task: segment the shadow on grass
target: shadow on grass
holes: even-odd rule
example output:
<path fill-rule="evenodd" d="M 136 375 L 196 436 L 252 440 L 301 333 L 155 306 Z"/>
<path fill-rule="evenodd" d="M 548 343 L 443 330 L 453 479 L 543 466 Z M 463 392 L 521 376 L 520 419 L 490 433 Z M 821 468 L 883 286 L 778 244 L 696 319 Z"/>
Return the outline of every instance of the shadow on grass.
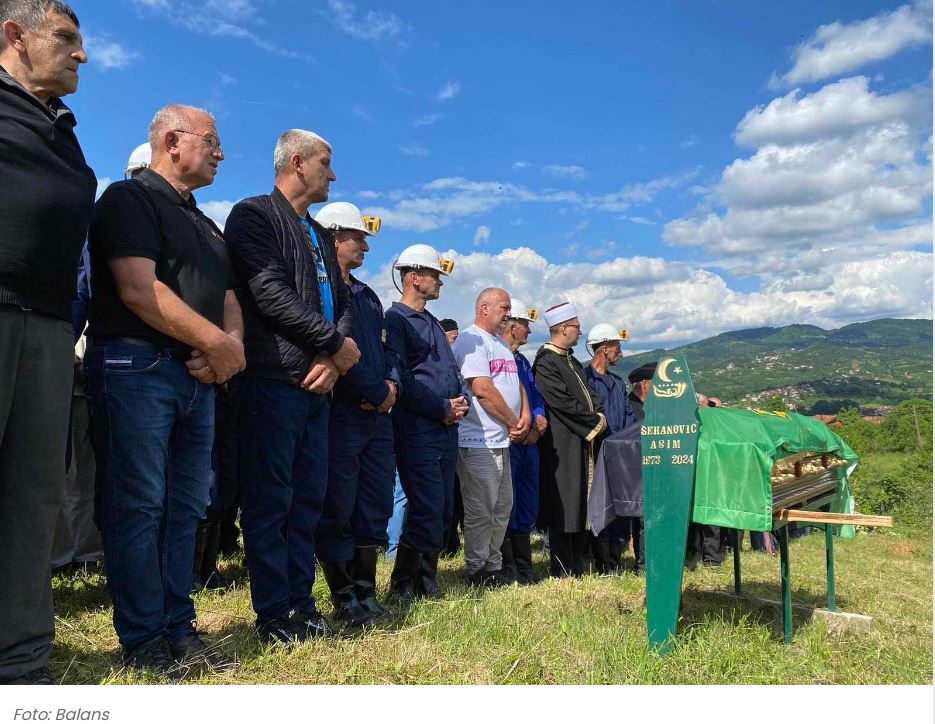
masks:
<path fill-rule="evenodd" d="M 683 591 L 680 616 L 682 628 L 708 622 L 712 616 L 731 611 L 736 611 L 748 615 L 748 619 L 752 624 L 768 626 L 774 638 L 784 639 L 782 606 L 770 604 L 766 601 L 781 601 L 781 586 L 777 584 L 759 583 L 748 583 L 743 588 L 743 598 L 727 598 L 723 593 L 733 593 L 733 589 L 726 591 L 710 591 L 688 588 Z M 792 627 L 794 636 L 799 628 L 812 621 L 812 612 L 808 609 L 825 607 L 827 599 L 800 588 L 793 588 L 792 593 Z M 839 597 L 837 601 L 839 609 L 845 608 L 847 601 Z M 799 608 L 796 606 L 805 606 L 809 608 Z"/>

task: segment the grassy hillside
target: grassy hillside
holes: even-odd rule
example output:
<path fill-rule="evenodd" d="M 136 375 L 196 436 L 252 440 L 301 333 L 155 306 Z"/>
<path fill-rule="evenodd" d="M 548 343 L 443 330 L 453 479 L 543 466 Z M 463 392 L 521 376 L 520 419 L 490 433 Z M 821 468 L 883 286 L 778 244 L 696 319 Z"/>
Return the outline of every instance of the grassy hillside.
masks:
<path fill-rule="evenodd" d="M 538 586 L 507 588 L 481 595 L 464 586 L 464 560 L 442 561 L 439 579 L 449 598 L 393 609 L 394 616 L 363 636 L 305 643 L 291 650 L 261 646 L 252 632 L 254 618 L 240 558 L 225 561 L 222 570 L 239 584 L 228 592 L 201 592 L 196 599 L 199 629 L 227 655 L 239 662 L 238 670 L 213 674 L 193 671 L 185 678 L 190 683 L 339 684 L 600 684 L 604 683 L 677 684 L 932 684 L 932 542 L 930 533 L 876 531 L 836 545 L 836 583 L 839 608 L 876 617 L 873 631 L 836 634 L 823 622 L 795 615 L 793 645 L 783 645 L 781 611 L 749 604 L 731 605 L 712 591 L 732 591 L 732 567 L 729 560 L 718 569 L 697 568 L 686 571 L 679 639 L 674 653 L 663 659 L 647 650 L 643 578 L 587 576 L 579 580 L 551 579 Z M 54 673 L 64 684 L 157 682 L 123 668 L 102 575 L 82 575 L 54 578 L 58 630 L 51 659 Z M 820 607 L 826 598 L 823 535 L 815 534 L 791 542 L 793 601 Z M 775 600 L 779 598 L 779 560 L 744 550 L 743 577 L 746 593 Z M 324 613 L 330 614 L 327 591 L 319 580 L 315 591 Z M 387 584 L 390 568 L 380 563 L 381 589 Z M 545 574 L 545 559 L 537 553 L 537 568 Z M 624 561 L 632 567 L 632 553 Z"/>
<path fill-rule="evenodd" d="M 634 368 L 668 353 L 685 355 L 698 390 L 736 404 L 756 404 L 776 395 L 804 413 L 835 412 L 846 407 L 859 407 L 868 412 L 886 409 L 906 399 L 932 397 L 932 320 L 885 319 L 849 325 L 832 331 L 809 325 L 791 325 L 779 328 L 766 327 L 729 332 L 672 350 L 655 350 L 623 358 L 615 371 L 624 375 Z"/>

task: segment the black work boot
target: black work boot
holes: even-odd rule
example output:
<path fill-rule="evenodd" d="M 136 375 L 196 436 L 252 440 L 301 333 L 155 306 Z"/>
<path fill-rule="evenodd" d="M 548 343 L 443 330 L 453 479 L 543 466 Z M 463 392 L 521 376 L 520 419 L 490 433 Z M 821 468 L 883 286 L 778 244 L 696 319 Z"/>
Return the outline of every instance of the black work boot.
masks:
<path fill-rule="evenodd" d="M 376 596 L 376 574 L 378 546 L 363 546 L 357 548 L 351 567 L 351 576 L 354 582 L 354 589 L 361 607 L 373 616 L 374 620 L 385 616 L 389 613 L 378 602 Z"/>
<path fill-rule="evenodd" d="M 193 572 L 192 591 L 196 592 L 204 589 L 204 582 L 201 575 L 207 541 L 208 533 L 211 523 L 205 519 L 198 522 L 195 537 L 195 546 L 193 564 Z"/>
<path fill-rule="evenodd" d="M 432 599 L 437 599 L 444 598 L 444 595 L 437 585 L 437 570 L 439 551 L 431 553 L 423 553 L 420 566 L 417 583 L 417 593 L 422 596 Z"/>
<path fill-rule="evenodd" d="M 536 575 L 533 567 L 530 537 L 529 533 L 513 533 L 509 535 L 511 542 L 513 557 L 515 563 L 517 580 L 520 585 L 533 585 L 541 583 L 541 578 Z"/>
<path fill-rule="evenodd" d="M 397 551 L 394 568 L 391 574 L 389 596 L 393 598 L 405 601 L 414 599 L 418 595 L 417 582 L 419 576 L 423 553 L 400 542 Z"/>
<path fill-rule="evenodd" d="M 348 570 L 348 563 L 343 561 L 335 563 L 320 560 L 319 563 L 330 590 L 333 607 L 333 618 L 345 629 L 361 628 L 372 625 L 374 620 L 372 615 L 362 607 L 356 596 L 354 582 Z"/>
<path fill-rule="evenodd" d="M 204 588 L 214 590 L 226 588 L 228 584 L 221 574 L 217 565 L 220 552 L 221 526 L 222 520 L 213 520 L 208 524 L 205 536 L 203 554 L 200 571 L 200 579 Z"/>
<path fill-rule="evenodd" d="M 501 578 L 510 584 L 518 580 L 518 572 L 513 548 L 511 535 L 507 532 L 501 545 L 500 550 L 502 557 Z"/>

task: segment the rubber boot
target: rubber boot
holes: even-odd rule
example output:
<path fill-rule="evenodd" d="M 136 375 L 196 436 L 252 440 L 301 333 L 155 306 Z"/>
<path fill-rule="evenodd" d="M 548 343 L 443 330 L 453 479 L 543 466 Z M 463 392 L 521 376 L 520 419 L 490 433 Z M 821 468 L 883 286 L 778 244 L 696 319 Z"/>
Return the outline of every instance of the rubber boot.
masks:
<path fill-rule="evenodd" d="M 204 582 L 201 575 L 207 541 L 208 533 L 211 523 L 205 520 L 198 521 L 195 536 L 195 546 L 193 564 L 192 592 L 201 591 L 204 587 Z"/>
<path fill-rule="evenodd" d="M 624 543 L 615 536 L 611 536 L 608 542 L 609 565 L 610 567 L 608 572 L 614 575 L 619 575 L 622 571 L 622 558 L 624 547 Z"/>
<path fill-rule="evenodd" d="M 221 574 L 217 565 L 219 554 L 222 520 L 213 520 L 208 524 L 205 536 L 203 555 L 200 571 L 200 578 L 203 583 L 204 588 L 212 590 L 227 588 L 227 583 Z"/>
<path fill-rule="evenodd" d="M 397 548 L 394 568 L 391 575 L 389 597 L 404 601 L 413 600 L 417 595 L 417 580 L 419 576 L 422 559 L 422 553 L 400 542 Z"/>
<path fill-rule="evenodd" d="M 596 536 L 590 533 L 588 535 L 588 540 L 592 553 L 596 572 L 600 575 L 606 575 L 611 573 L 612 566 L 609 547 L 609 536 L 607 531 L 602 531 L 602 535 Z"/>
<path fill-rule="evenodd" d="M 374 624 L 374 620 L 372 615 L 361 606 L 355 593 L 354 582 L 349 573 L 347 561 L 335 563 L 319 561 L 323 573 L 330 590 L 334 610 L 333 618 L 346 629 L 360 628 Z"/>
<path fill-rule="evenodd" d="M 518 580 L 518 574 L 514 551 L 512 543 L 512 537 L 508 532 L 504 537 L 500 550 L 502 558 L 501 578 L 507 586 Z"/>
<path fill-rule="evenodd" d="M 533 567 L 530 537 L 529 533 L 514 533 L 509 535 L 516 569 L 516 578 L 520 585 L 534 585 L 542 582 L 536 574 Z"/>
<path fill-rule="evenodd" d="M 444 595 L 438 587 L 437 582 L 437 568 L 439 552 L 423 553 L 421 559 L 416 590 L 418 594 L 427 598 L 434 599 L 444 598 Z"/>
<path fill-rule="evenodd" d="M 376 573 L 378 550 L 377 546 L 357 547 L 351 568 L 351 575 L 354 581 L 354 589 L 361 607 L 373 616 L 375 620 L 385 616 L 389 613 L 378 602 L 376 596 Z"/>

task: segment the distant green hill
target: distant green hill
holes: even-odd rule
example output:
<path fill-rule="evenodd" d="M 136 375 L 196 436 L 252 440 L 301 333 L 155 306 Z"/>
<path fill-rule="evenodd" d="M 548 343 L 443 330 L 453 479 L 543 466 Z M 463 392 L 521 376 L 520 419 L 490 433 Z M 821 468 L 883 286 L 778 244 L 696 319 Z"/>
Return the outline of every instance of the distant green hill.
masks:
<path fill-rule="evenodd" d="M 840 408 L 857 406 L 866 412 L 883 411 L 905 399 L 932 397 L 932 320 L 900 319 L 882 319 L 829 330 L 810 325 L 791 325 L 779 328 L 765 327 L 728 332 L 672 350 L 661 349 L 624 357 L 614 370 L 625 375 L 635 368 L 668 353 L 685 355 L 698 391 L 719 397 L 726 402 L 756 405 L 777 396 L 805 414 L 836 413 Z"/>

